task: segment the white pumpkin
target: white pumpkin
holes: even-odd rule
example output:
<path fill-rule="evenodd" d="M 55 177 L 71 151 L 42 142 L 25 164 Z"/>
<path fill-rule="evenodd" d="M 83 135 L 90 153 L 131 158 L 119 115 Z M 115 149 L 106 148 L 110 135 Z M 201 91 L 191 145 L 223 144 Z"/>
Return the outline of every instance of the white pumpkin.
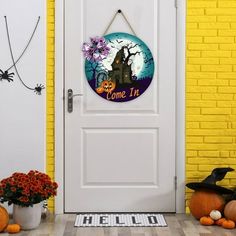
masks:
<path fill-rule="evenodd" d="M 212 210 L 210 213 L 210 217 L 214 220 L 217 220 L 221 218 L 222 216 L 220 211 L 216 210 Z"/>

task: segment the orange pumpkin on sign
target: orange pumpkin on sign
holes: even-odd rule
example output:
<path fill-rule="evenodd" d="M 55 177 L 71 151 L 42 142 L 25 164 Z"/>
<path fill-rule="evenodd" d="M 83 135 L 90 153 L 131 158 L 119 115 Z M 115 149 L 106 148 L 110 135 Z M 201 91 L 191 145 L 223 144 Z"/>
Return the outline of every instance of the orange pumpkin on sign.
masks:
<path fill-rule="evenodd" d="M 116 83 L 112 81 L 106 80 L 105 80 L 101 83 L 100 87 L 96 88 L 96 92 L 100 94 L 104 92 L 109 93 L 110 91 L 110 93 L 115 89 L 116 85 Z"/>

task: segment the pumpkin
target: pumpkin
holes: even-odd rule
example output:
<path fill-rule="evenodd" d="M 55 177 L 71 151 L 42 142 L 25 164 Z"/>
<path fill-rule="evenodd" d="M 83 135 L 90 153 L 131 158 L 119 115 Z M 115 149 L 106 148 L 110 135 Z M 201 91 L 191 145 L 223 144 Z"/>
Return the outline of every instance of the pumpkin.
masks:
<path fill-rule="evenodd" d="M 192 195 L 189 204 L 189 208 L 191 213 L 196 219 L 200 219 L 203 216 L 208 216 L 212 210 L 217 210 L 221 212 L 223 211 L 224 206 L 225 202 L 222 196 L 213 191 L 205 190 L 197 190 L 199 191 L 195 191 Z"/>
<path fill-rule="evenodd" d="M 116 85 L 116 83 L 112 81 L 108 80 L 104 80 L 101 84 L 100 87 L 96 88 L 96 92 L 100 94 L 104 92 L 109 93 L 110 93 L 115 89 Z"/>
<path fill-rule="evenodd" d="M 231 220 L 226 220 L 222 223 L 222 227 L 227 229 L 231 229 L 235 228 L 235 222 Z"/>
<path fill-rule="evenodd" d="M 110 93 L 115 89 L 116 85 L 114 82 L 108 80 L 104 80 L 101 85 L 101 86 L 107 94 L 109 91 Z"/>
<path fill-rule="evenodd" d="M 16 233 L 20 232 L 20 225 L 18 224 L 9 224 L 6 229 L 7 232 L 10 233 Z"/>
<path fill-rule="evenodd" d="M 209 226 L 214 224 L 214 220 L 210 217 L 208 216 L 204 216 L 200 218 L 200 223 L 203 225 Z"/>
<path fill-rule="evenodd" d="M 212 210 L 210 213 L 210 217 L 214 220 L 217 220 L 221 218 L 222 216 L 220 211 L 216 210 Z"/>
<path fill-rule="evenodd" d="M 215 221 L 215 223 L 216 225 L 221 226 L 222 226 L 223 222 L 227 220 L 225 218 L 221 218 Z"/>
<path fill-rule="evenodd" d="M 9 220 L 9 216 L 7 210 L 2 206 L 0 206 L 0 232 L 1 232 L 7 227 Z"/>
<path fill-rule="evenodd" d="M 224 210 L 224 214 L 226 218 L 234 221 L 235 223 L 236 221 L 236 200 L 233 200 L 229 201 L 226 205 Z"/>
<path fill-rule="evenodd" d="M 98 87 L 97 89 L 96 87 L 96 92 L 100 94 L 104 92 L 104 89 L 102 87 Z"/>

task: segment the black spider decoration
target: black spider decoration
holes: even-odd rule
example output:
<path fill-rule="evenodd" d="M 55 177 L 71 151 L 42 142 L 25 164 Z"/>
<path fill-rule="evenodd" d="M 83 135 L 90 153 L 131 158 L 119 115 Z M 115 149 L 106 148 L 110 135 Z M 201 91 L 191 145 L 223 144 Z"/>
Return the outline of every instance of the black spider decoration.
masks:
<path fill-rule="evenodd" d="M 45 89 L 45 86 L 41 84 L 36 84 L 38 85 L 34 88 L 34 92 L 39 95 L 41 95 L 42 88 L 43 89 Z"/>
<path fill-rule="evenodd" d="M 8 25 L 6 16 L 4 16 L 5 20 L 6 30 L 9 47 L 10 52 L 13 65 L 10 67 L 4 72 L 0 69 L 0 80 L 4 79 L 9 81 L 7 82 L 13 81 L 12 76 L 13 78 L 14 73 L 8 73 L 8 69 L 9 70 L 14 67 L 16 73 L 19 79 L 25 88 L 26 88 L 33 91 L 38 95 L 41 95 L 42 90 L 45 89 L 44 85 L 40 84 L 37 84 L 36 87 L 30 87 L 25 84 L 21 77 L 19 73 L 16 65 L 17 63 L 21 58 L 24 54 L 28 47 L 31 41 L 32 40 L 38 26 L 40 19 L 40 17 L 38 17 L 38 19 L 34 29 L 28 42 L 26 46 L 21 54 L 16 61 L 14 58 L 14 57 L 12 49 L 10 37 Z"/>
<path fill-rule="evenodd" d="M 14 80 L 12 79 L 14 74 L 12 71 L 12 73 L 8 73 L 7 69 L 6 71 L 2 71 L 0 68 L 0 80 L 7 80 L 9 82 Z"/>

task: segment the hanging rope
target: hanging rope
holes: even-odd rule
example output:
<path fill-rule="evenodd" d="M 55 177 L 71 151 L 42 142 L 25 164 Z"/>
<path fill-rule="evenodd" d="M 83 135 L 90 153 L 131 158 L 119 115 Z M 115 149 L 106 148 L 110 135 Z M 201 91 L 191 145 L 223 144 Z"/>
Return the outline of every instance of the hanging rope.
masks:
<path fill-rule="evenodd" d="M 23 55 L 28 47 L 33 37 L 38 25 L 40 18 L 41 17 L 39 17 L 33 32 L 25 48 L 20 56 L 15 62 L 14 57 L 11 44 L 9 29 L 8 25 L 7 18 L 8 17 L 4 16 L 5 20 L 6 29 L 8 41 L 9 47 L 10 52 L 13 65 L 10 67 L 9 68 L 7 71 L 13 67 L 14 67 L 15 70 L 18 77 L 23 85 L 23 87 L 24 85 L 27 89 L 32 90 L 37 93 L 35 94 L 41 95 L 41 90 L 45 88 L 44 85 L 40 84 L 37 84 L 36 87 L 33 88 L 26 85 L 22 79 L 20 75 L 16 66 L 16 64 L 20 59 Z"/>
<path fill-rule="evenodd" d="M 111 20 L 109 24 L 103 34 L 104 35 L 106 35 L 110 27 L 113 23 L 118 14 L 122 14 L 121 15 L 124 19 L 134 35 L 137 36 L 135 32 L 127 18 L 122 11 L 122 10 L 119 9 L 115 14 Z"/>

